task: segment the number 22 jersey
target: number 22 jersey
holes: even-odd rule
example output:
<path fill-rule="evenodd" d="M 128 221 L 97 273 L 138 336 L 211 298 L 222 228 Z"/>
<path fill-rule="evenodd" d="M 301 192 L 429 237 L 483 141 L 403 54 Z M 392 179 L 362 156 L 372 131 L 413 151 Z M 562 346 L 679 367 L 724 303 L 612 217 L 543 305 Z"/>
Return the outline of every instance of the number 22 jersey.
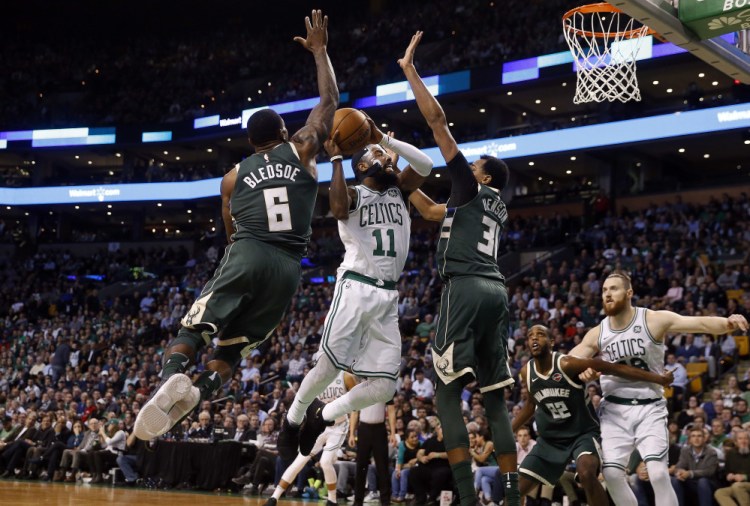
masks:
<path fill-rule="evenodd" d="M 527 387 L 530 395 L 536 403 L 535 419 L 539 433 L 545 440 L 566 439 L 574 439 L 585 433 L 599 431 L 599 420 L 590 401 L 585 385 L 577 380 L 566 375 L 561 366 L 561 359 L 565 356 L 555 351 L 552 356 L 552 362 L 553 366 L 547 375 L 540 374 L 537 370 L 535 359 L 529 362 L 527 368 Z"/>

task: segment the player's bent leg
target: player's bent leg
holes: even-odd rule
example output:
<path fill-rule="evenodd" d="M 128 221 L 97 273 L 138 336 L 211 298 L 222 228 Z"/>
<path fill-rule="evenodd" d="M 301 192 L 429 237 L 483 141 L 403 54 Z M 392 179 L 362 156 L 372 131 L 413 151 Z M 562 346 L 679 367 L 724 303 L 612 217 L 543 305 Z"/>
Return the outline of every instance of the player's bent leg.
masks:
<path fill-rule="evenodd" d="M 625 469 L 619 467 L 605 466 L 603 470 L 603 474 L 608 487 L 608 491 L 617 506 L 637 506 L 637 500 L 632 490 L 628 484 Z"/>
<path fill-rule="evenodd" d="M 327 355 L 322 354 L 316 364 L 303 380 L 286 416 L 282 418 L 282 423 L 277 443 L 278 450 L 282 459 L 289 460 L 297 454 L 300 446 L 300 427 L 304 419 L 306 411 L 317 397 L 335 378 L 339 371 Z M 316 435 L 311 444 L 315 444 Z"/>
<path fill-rule="evenodd" d="M 677 495 L 672 485 L 671 478 L 669 474 L 667 462 L 660 460 L 652 460 L 646 462 L 649 479 L 654 490 L 655 497 L 659 498 L 660 506 L 678 506 L 678 500 Z"/>
<path fill-rule="evenodd" d="M 393 398 L 396 387 L 396 379 L 388 378 L 370 378 L 356 386 L 346 394 L 327 404 L 314 397 L 307 410 L 305 422 L 299 433 L 299 444 L 300 452 L 304 455 L 309 454 L 316 440 L 326 427 L 332 425 L 336 419 L 354 411 L 360 410 L 380 402 L 386 402 Z"/>
<path fill-rule="evenodd" d="M 504 388 L 487 391 L 483 395 L 486 412 L 492 435 L 501 475 L 501 479 L 506 495 L 506 505 L 511 506 L 520 506 L 520 496 L 518 486 L 517 459 L 515 440 L 506 404 L 504 398 Z"/>
<path fill-rule="evenodd" d="M 322 354 L 316 364 L 303 380 L 286 417 L 292 426 L 298 427 L 302 424 L 306 410 L 310 404 L 335 378 L 340 372 L 326 354 Z"/>
<path fill-rule="evenodd" d="M 206 344 L 209 334 L 202 332 L 197 329 L 182 326 L 178 332 L 178 336 L 173 340 L 165 354 L 162 370 L 162 380 L 166 380 L 174 374 L 179 373 L 185 373 L 190 365 L 194 362 L 196 352 Z"/>
<path fill-rule="evenodd" d="M 580 482 L 585 491 L 587 499 L 587 504 L 607 504 L 608 499 L 605 491 L 598 479 L 600 464 L 599 458 L 592 454 L 585 454 L 579 456 L 576 462 L 576 468 Z"/>
<path fill-rule="evenodd" d="M 389 378 L 369 378 L 366 380 L 356 385 L 354 388 L 344 395 L 327 404 L 323 410 L 322 415 L 324 420 L 329 421 L 333 421 L 351 412 L 360 410 L 380 402 L 386 402 L 392 399 L 396 389 L 396 383 L 395 379 Z"/>

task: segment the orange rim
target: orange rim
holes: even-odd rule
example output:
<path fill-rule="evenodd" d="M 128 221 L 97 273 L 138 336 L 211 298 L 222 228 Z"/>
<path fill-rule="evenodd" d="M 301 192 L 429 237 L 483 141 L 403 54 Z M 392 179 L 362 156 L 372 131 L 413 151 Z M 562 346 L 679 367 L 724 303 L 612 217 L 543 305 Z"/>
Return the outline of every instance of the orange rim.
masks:
<path fill-rule="evenodd" d="M 644 35 L 643 28 L 639 28 L 625 31 L 607 32 L 593 32 L 576 28 L 570 25 L 566 25 L 566 28 L 577 35 L 585 37 L 610 38 L 629 39 L 640 37 L 646 35 L 656 35 L 655 31 L 647 27 Z M 577 13 L 583 14 L 604 13 L 624 13 L 620 10 L 607 2 L 599 3 L 585 5 L 571 9 L 564 14 L 562 18 L 564 21 L 570 18 Z"/>

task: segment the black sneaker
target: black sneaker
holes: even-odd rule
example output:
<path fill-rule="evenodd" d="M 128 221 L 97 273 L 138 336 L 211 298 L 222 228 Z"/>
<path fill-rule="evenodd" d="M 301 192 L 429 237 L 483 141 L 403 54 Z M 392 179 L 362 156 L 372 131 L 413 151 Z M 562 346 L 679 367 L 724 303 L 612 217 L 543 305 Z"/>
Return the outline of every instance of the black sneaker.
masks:
<path fill-rule="evenodd" d="M 326 427 L 333 425 L 333 421 L 328 422 L 323 419 L 322 411 L 326 404 L 316 397 L 307 408 L 305 421 L 301 427 L 299 434 L 300 448 L 300 454 L 306 457 L 309 455 L 319 435 L 322 434 Z"/>
<path fill-rule="evenodd" d="M 284 416 L 282 420 L 281 429 L 277 441 L 277 449 L 282 460 L 287 461 L 291 461 L 297 457 L 300 441 L 300 426 L 295 427 L 291 425 L 286 416 Z"/>
<path fill-rule="evenodd" d="M 263 506 L 277 506 L 277 499 L 276 499 L 272 497 L 265 502 Z"/>
<path fill-rule="evenodd" d="M 325 506 L 337 506 L 337 503 L 329 499 L 328 501 L 327 499 Z"/>

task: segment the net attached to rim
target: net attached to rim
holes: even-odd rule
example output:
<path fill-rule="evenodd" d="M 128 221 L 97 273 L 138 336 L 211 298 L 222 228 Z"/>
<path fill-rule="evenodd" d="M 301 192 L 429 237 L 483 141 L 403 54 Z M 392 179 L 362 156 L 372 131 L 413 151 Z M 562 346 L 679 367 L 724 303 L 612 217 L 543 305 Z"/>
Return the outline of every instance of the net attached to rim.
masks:
<path fill-rule="evenodd" d="M 620 100 L 623 103 L 631 100 L 640 101 L 641 97 L 636 74 L 636 61 L 643 37 L 654 32 L 634 19 L 608 3 L 599 3 L 579 7 L 568 11 L 563 17 L 563 32 L 572 54 L 577 68 L 577 83 L 574 104 Z"/>

